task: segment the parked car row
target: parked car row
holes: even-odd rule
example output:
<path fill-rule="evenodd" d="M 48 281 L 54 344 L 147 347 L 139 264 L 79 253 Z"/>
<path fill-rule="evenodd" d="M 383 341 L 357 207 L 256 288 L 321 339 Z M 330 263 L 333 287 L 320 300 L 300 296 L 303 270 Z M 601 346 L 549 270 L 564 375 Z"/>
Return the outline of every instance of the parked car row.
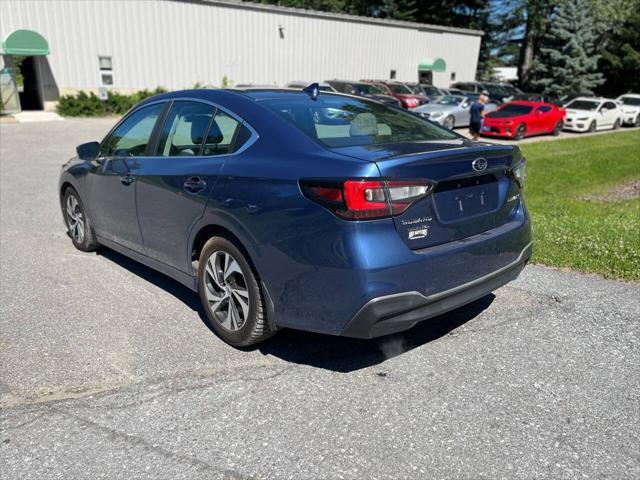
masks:
<path fill-rule="evenodd" d="M 622 124 L 640 126 L 640 94 L 627 94 L 615 99 L 588 97 L 578 97 L 571 100 L 563 108 L 545 101 L 514 100 L 499 107 L 485 116 L 481 135 L 488 136 L 521 139 L 527 136 L 545 134 L 559 135 L 562 130 L 577 132 L 592 132 L 610 129 L 618 129 Z"/>
<path fill-rule="evenodd" d="M 523 92 L 510 84 L 486 82 L 454 82 L 449 90 L 425 84 L 383 80 L 368 79 L 357 81 L 335 80 L 319 83 L 321 90 L 338 92 L 373 99 L 386 104 L 407 109 L 416 115 L 450 129 L 469 126 L 470 120 L 470 108 L 482 92 L 488 93 L 489 103 L 485 105 L 486 114 L 481 132 L 481 136 L 521 139 L 528 136 L 547 134 L 559 135 L 562 130 L 581 132 L 620 128 L 623 124 L 640 126 L 640 94 L 625 94 L 616 99 L 597 98 L 586 95 L 567 95 L 560 101 L 554 101 L 541 94 Z M 287 84 L 288 88 L 303 88 L 310 83 L 300 81 Z"/>

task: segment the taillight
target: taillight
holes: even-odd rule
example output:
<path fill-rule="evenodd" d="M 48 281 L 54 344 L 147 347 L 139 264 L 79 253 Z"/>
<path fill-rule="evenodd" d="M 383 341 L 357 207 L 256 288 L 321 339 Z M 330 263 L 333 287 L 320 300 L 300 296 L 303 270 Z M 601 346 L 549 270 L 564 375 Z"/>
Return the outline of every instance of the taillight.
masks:
<path fill-rule="evenodd" d="M 359 220 L 383 218 L 400 214 L 406 210 L 410 205 L 431 193 L 435 186 L 435 182 L 428 180 L 406 181 L 358 179 L 339 182 L 310 181 L 304 180 L 300 182 L 302 192 L 308 198 L 328 208 L 342 218 Z"/>

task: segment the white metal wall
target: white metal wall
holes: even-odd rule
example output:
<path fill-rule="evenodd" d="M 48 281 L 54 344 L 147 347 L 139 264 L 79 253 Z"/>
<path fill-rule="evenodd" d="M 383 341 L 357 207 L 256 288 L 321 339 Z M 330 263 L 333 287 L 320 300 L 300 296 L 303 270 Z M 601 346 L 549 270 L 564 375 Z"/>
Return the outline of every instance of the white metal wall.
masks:
<path fill-rule="evenodd" d="M 390 70 L 396 70 L 398 80 L 417 81 L 417 65 L 422 57 L 442 57 L 447 62 L 447 72 L 434 73 L 434 85 L 449 86 L 451 73 L 455 71 L 457 81 L 474 80 L 481 38 L 477 35 L 419 30 L 412 28 L 370 24 L 290 14 L 286 10 L 260 11 L 239 7 L 160 0 L 121 1 L 115 0 L 78 1 L 74 0 L 3 0 L 0 4 L 0 37 L 4 38 L 16 29 L 31 29 L 43 35 L 49 42 L 50 54 L 47 58 L 58 88 L 63 92 L 68 89 L 94 89 L 100 86 L 98 55 L 112 55 L 115 88 L 131 90 L 161 86 L 171 89 L 188 88 L 196 82 L 218 86 L 225 75 L 234 83 L 283 84 L 291 80 L 306 80 L 388 78 Z M 280 38 L 279 26 L 284 28 L 284 39 Z"/>

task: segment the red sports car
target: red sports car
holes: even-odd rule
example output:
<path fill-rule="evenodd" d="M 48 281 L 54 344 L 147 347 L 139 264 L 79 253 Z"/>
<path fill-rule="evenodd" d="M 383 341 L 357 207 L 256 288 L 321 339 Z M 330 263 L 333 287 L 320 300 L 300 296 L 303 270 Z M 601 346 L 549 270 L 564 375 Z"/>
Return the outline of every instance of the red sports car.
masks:
<path fill-rule="evenodd" d="M 513 101 L 501 106 L 496 110 L 487 114 L 484 119 L 480 135 L 512 138 L 517 140 L 529 136 L 543 134 L 559 135 L 562 130 L 566 113 L 564 109 L 549 103 L 537 101 Z"/>

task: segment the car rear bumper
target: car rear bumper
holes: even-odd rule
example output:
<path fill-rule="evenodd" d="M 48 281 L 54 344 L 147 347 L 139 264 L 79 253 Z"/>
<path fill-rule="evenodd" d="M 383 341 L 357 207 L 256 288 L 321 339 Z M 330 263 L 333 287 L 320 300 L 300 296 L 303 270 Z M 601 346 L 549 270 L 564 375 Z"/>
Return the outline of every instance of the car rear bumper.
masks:
<path fill-rule="evenodd" d="M 375 298 L 366 303 L 349 322 L 342 331 L 340 335 L 359 338 L 373 338 L 406 330 L 420 322 L 467 304 L 485 296 L 494 290 L 517 278 L 531 256 L 533 242 L 529 242 L 514 261 L 503 267 L 491 273 L 462 285 L 432 295 L 426 296 L 416 291 L 396 294 Z"/>

